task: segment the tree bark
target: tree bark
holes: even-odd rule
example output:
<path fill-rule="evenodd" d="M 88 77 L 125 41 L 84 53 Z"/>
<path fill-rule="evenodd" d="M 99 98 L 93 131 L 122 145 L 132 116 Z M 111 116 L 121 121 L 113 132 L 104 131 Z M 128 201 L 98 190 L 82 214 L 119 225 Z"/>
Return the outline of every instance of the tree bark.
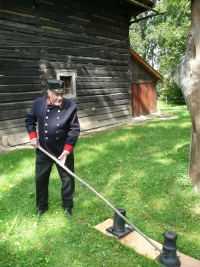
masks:
<path fill-rule="evenodd" d="M 192 123 L 192 127 L 190 145 L 189 171 L 189 176 L 194 187 L 195 191 L 200 191 L 200 0 L 191 0 L 191 25 L 186 44 L 186 52 L 184 57 L 181 63 L 178 67 L 176 71 L 174 76 L 174 80 L 181 89 L 185 98 L 186 103 L 190 114 Z"/>

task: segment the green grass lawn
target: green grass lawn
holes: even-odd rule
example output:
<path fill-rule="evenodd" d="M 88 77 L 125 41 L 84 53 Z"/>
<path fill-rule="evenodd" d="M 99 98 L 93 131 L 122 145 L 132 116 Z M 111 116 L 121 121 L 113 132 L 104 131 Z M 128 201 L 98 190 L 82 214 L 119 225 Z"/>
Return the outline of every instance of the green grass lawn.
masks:
<path fill-rule="evenodd" d="M 114 207 L 126 208 L 126 217 L 130 221 L 147 236 L 163 244 L 163 233 L 167 230 L 176 232 L 178 236 L 177 245 L 180 252 L 200 260 L 199 250 L 200 244 L 200 195 L 194 192 L 187 173 L 188 166 L 191 124 L 189 114 L 185 106 L 169 106 L 165 104 L 159 104 L 159 109 L 164 113 L 172 113 L 172 119 L 154 119 L 142 124 L 128 125 L 116 129 L 112 129 L 89 135 L 80 137 L 75 149 L 75 173 L 108 200 Z M 76 181 L 75 205 L 72 219 L 66 219 L 61 206 L 60 188 L 61 184 L 55 167 L 52 172 L 49 186 L 50 204 L 49 211 L 40 218 L 36 218 L 34 174 L 35 154 L 34 149 L 21 149 L 0 155 L 0 266 L 37 267 L 68 267 L 122 267 L 127 266 L 148 267 L 159 266 L 157 262 L 138 254 L 134 250 L 123 245 L 114 238 L 104 235 L 95 229 L 96 225 L 109 218 L 114 218 L 114 211 L 92 192 L 78 181 Z"/>

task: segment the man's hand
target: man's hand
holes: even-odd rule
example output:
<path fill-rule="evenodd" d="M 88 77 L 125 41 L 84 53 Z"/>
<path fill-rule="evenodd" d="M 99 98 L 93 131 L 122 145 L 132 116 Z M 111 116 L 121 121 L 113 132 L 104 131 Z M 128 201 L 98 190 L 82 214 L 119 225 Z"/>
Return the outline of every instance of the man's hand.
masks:
<path fill-rule="evenodd" d="M 36 138 L 34 138 L 30 140 L 31 145 L 36 149 L 37 147 L 38 149 L 39 144 L 39 140 Z"/>
<path fill-rule="evenodd" d="M 68 155 L 67 151 L 64 150 L 60 156 L 58 158 L 62 164 L 65 164 L 66 160 L 68 156 Z"/>

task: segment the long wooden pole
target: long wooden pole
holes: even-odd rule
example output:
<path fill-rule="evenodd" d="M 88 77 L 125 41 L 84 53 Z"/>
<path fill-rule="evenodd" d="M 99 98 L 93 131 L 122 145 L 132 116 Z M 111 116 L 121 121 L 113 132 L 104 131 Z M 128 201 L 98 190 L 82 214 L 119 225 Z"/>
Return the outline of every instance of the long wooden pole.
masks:
<path fill-rule="evenodd" d="M 94 193 L 102 200 L 112 209 L 129 225 L 141 235 L 153 246 L 160 252 L 162 253 L 162 250 L 150 239 L 145 235 L 135 226 L 128 220 L 109 202 L 94 189 L 85 182 L 80 178 L 72 172 L 63 164 L 56 158 L 50 154 L 50 153 L 45 150 L 40 146 L 38 146 L 38 150 L 39 148 L 40 150 L 51 158 L 59 165 L 64 169 L 71 175 L 88 188 Z"/>

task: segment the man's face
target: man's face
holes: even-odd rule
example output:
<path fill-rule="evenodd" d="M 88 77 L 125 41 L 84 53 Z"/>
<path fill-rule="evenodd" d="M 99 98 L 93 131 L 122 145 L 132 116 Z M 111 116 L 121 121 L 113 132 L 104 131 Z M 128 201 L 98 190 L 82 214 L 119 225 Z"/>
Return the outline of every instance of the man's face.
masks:
<path fill-rule="evenodd" d="M 57 106 L 60 106 L 62 103 L 64 97 L 64 93 L 56 93 L 52 92 L 49 90 L 47 91 L 49 98 L 50 96 L 50 99 L 52 103 L 53 104 Z"/>

